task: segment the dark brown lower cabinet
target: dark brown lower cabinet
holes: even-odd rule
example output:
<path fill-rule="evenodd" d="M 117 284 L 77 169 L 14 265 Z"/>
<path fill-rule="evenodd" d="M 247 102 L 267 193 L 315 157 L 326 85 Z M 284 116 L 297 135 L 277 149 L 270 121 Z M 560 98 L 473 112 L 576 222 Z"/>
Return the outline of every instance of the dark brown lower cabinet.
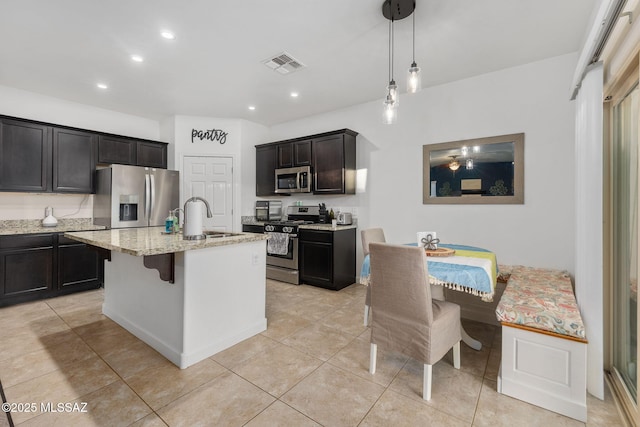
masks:
<path fill-rule="evenodd" d="M 334 290 L 339 290 L 354 283 L 356 279 L 355 271 L 356 243 L 356 229 L 351 229 L 332 231 L 300 229 L 299 234 L 299 250 L 301 283 L 312 285 Z"/>
<path fill-rule="evenodd" d="M 78 291 L 99 288 L 103 283 L 103 256 L 85 244 L 65 238 L 61 233 L 48 233 L 6 236 L 0 236 L 0 307 L 23 302 L 66 294 Z"/>

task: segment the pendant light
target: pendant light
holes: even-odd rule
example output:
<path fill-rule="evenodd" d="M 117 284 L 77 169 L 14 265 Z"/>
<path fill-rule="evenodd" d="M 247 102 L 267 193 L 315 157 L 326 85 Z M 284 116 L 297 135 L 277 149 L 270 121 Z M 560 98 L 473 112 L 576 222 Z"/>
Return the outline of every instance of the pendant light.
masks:
<path fill-rule="evenodd" d="M 383 105 L 384 105 L 383 112 L 383 124 L 395 124 L 397 120 L 398 94 L 399 95 L 397 86 L 393 78 L 393 15 L 391 15 L 389 19 L 389 83 L 387 87 L 387 93 Z M 388 0 L 389 5 L 389 9 L 391 9 L 391 0 Z"/>
<path fill-rule="evenodd" d="M 421 90 L 421 69 L 417 65 L 415 58 L 415 0 L 413 3 L 413 50 L 412 63 L 408 70 L 407 81 L 407 93 L 415 93 Z"/>

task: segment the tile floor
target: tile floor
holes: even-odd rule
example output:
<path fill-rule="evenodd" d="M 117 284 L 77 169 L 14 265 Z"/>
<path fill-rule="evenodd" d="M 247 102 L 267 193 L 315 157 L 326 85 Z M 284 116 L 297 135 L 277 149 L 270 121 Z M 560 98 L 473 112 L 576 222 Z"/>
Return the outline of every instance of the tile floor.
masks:
<path fill-rule="evenodd" d="M 8 402 L 36 404 L 36 412 L 12 412 L 13 423 L 22 426 L 192 426 L 196 425 L 231 426 L 436 426 L 578 426 L 582 423 L 496 393 L 496 376 L 500 360 L 500 328 L 474 322 L 465 322 L 466 331 L 483 342 L 483 351 L 477 352 L 462 345 L 462 369 L 452 369 L 450 354 L 434 366 L 433 398 L 429 403 L 421 399 L 422 365 L 403 356 L 379 350 L 377 374 L 368 374 L 369 329 L 362 326 L 364 286 L 353 285 L 339 292 L 267 281 L 267 331 L 182 371 L 149 347 L 101 314 L 102 290 L 93 291 L 0 309 L 0 377 Z M 622 426 L 609 393 L 604 402 L 589 397 L 589 426 Z M 76 410 L 85 402 L 87 412 L 40 412 L 40 403 L 77 403 Z M 0 426 L 7 426 L 7 420 L 0 416 Z"/>

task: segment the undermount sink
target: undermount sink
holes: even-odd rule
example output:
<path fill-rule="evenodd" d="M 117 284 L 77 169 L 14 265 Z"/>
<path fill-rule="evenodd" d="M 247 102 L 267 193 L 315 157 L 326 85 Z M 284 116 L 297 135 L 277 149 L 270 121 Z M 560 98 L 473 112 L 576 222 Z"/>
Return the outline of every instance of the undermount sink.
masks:
<path fill-rule="evenodd" d="M 207 238 L 220 238 L 238 236 L 242 235 L 242 233 L 238 233 L 226 232 L 218 231 L 206 230 L 202 232 L 205 234 Z"/>

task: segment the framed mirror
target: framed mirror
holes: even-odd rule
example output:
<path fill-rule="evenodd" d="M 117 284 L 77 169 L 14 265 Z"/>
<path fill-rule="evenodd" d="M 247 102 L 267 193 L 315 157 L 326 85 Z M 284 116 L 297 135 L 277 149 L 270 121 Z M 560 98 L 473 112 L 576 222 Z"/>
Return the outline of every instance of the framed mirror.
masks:
<path fill-rule="evenodd" d="M 432 144 L 423 146 L 423 204 L 524 204 L 524 133 Z"/>

